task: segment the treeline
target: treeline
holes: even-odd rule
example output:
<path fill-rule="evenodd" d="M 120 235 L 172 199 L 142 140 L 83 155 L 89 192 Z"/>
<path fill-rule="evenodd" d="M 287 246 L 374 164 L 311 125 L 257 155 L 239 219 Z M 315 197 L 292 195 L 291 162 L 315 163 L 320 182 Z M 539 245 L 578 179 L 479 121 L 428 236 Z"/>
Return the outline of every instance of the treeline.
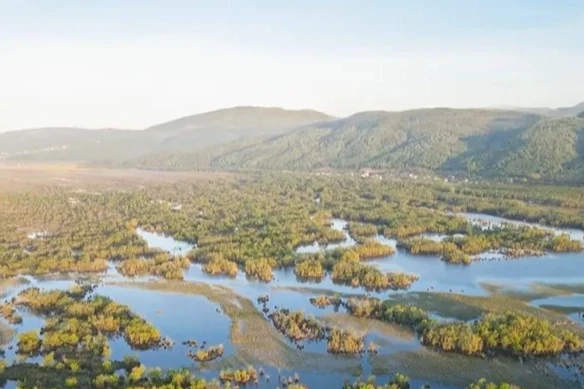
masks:
<path fill-rule="evenodd" d="M 488 314 L 472 324 L 464 323 L 446 324 L 432 327 L 422 334 L 422 342 L 427 345 L 445 351 L 453 351 L 468 355 L 496 355 L 533 356 L 556 355 L 566 353 L 584 352 L 584 339 L 571 331 L 561 329 L 546 320 L 514 313 L 509 313 L 502 315 Z"/>
<path fill-rule="evenodd" d="M 171 256 L 167 253 L 161 252 L 156 252 L 152 255 L 144 255 L 140 258 L 132 258 L 121 261 L 116 268 L 122 275 L 130 277 L 149 275 L 159 276 L 165 279 L 174 280 L 182 280 L 184 277 L 184 270 L 190 266 L 190 260 L 185 257 L 175 257 Z"/>
<path fill-rule="evenodd" d="M 362 263 L 349 251 L 343 255 L 339 261 L 332 268 L 331 278 L 335 282 L 357 287 L 361 286 L 367 290 L 372 290 L 379 291 L 391 289 L 395 290 L 406 289 L 414 282 L 418 280 L 417 276 L 411 274 L 399 273 L 385 273 L 373 266 L 366 265 Z"/>
<path fill-rule="evenodd" d="M 114 261 L 122 272 L 129 275 L 151 274 L 173 279 L 181 278 L 186 261 L 176 259 L 152 249 L 135 233 L 138 227 L 198 245 L 187 257 L 204 265 L 207 273 L 233 275 L 237 265 L 251 277 L 266 281 L 271 279 L 269 268 L 297 266 L 303 257 L 295 252 L 299 246 L 316 242 L 326 244 L 344 239 L 344 233 L 330 227 L 331 217 L 347 219 L 349 231 L 359 242 L 353 249 L 361 259 L 390 255 L 393 249 L 367 238 L 375 232 L 404 240 L 422 233 L 465 234 L 465 238 L 448 240 L 452 245 L 429 250 L 452 262 L 469 262 L 468 256 L 485 249 L 506 247 L 514 253 L 548 250 L 560 252 L 581 250 L 580 244 L 563 236 L 553 237 L 538 230 L 504 228 L 498 231 L 480 231 L 465 219 L 448 212 L 476 210 L 544 223 L 548 225 L 584 227 L 584 200 L 576 189 L 560 187 L 544 187 L 540 193 L 527 193 L 525 186 L 432 183 L 428 182 L 372 180 L 346 176 L 333 177 L 293 174 L 243 175 L 233 180 L 221 180 L 202 183 L 177 183 L 152 186 L 137 191 L 72 192 L 58 187 L 37 192 L 0 194 L 0 276 L 79 272 L 102 272 L 107 270 L 109 261 Z M 297 270 L 299 277 L 320 278 L 319 265 L 306 262 Z M 334 263 L 320 261 L 324 271 L 331 269 Z"/>
<path fill-rule="evenodd" d="M 507 225 L 501 227 L 483 230 L 478 228 L 471 234 L 460 237 L 450 237 L 440 241 L 424 238 L 417 238 L 400 241 L 399 246 L 404 248 L 413 254 L 441 256 L 446 262 L 468 264 L 472 262 L 471 256 L 494 250 L 500 251 L 509 257 L 529 255 L 542 255 L 545 251 L 562 252 L 578 252 L 583 250 L 582 242 L 570 238 L 567 234 L 556 235 L 546 230 L 532 227 Z"/>
<path fill-rule="evenodd" d="M 236 277 L 238 270 L 237 264 L 224 258 L 221 254 L 216 253 L 212 253 L 208 258 L 206 258 L 202 266 L 202 270 L 206 273 L 212 275 L 223 275 L 231 277 Z"/>

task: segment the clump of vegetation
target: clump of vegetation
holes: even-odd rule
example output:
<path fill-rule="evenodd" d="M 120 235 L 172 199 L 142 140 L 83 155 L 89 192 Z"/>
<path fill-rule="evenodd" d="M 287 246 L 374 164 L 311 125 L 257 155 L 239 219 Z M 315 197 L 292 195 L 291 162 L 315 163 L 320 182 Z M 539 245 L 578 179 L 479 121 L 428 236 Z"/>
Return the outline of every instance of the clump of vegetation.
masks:
<path fill-rule="evenodd" d="M 257 297 L 257 300 L 258 304 L 263 304 L 263 305 L 267 304 L 270 300 L 270 296 L 268 294 L 264 294 Z"/>
<path fill-rule="evenodd" d="M 1 305 L 0 306 L 0 315 L 5 319 L 11 324 L 18 324 L 22 323 L 22 317 L 17 313 L 15 308 L 13 304 L 7 302 Z"/>
<path fill-rule="evenodd" d="M 346 225 L 350 235 L 354 238 L 367 238 L 376 235 L 378 232 L 378 228 L 376 225 L 372 224 L 353 222 Z"/>
<path fill-rule="evenodd" d="M 219 374 L 219 380 L 226 382 L 232 382 L 240 384 L 246 384 L 252 382 L 258 381 L 258 374 L 255 368 L 250 366 L 245 369 L 239 369 L 233 370 L 231 369 L 221 370 Z"/>
<path fill-rule="evenodd" d="M 212 275 L 225 275 L 231 277 L 235 277 L 237 274 L 238 268 L 236 263 L 228 260 L 219 254 L 214 254 L 203 264 L 202 269 L 205 273 Z"/>
<path fill-rule="evenodd" d="M 19 354 L 30 355 L 35 355 L 39 352 L 42 343 L 36 331 L 30 331 L 19 334 L 18 339 L 17 345 Z"/>
<path fill-rule="evenodd" d="M 566 233 L 555 236 L 552 232 L 539 228 L 504 224 L 503 226 L 484 230 L 477 226 L 473 231 L 464 237 L 448 238 L 441 242 L 423 238 L 416 238 L 400 242 L 400 246 L 405 248 L 413 254 L 426 255 L 437 255 L 447 262 L 469 264 L 473 261 L 469 255 L 475 255 L 492 250 L 499 250 L 510 258 L 531 255 L 540 255 L 547 250 L 557 252 L 578 252 L 583 250 L 581 241 L 571 239 Z"/>
<path fill-rule="evenodd" d="M 25 307 L 35 314 L 46 317 L 47 321 L 41 331 L 43 337 L 38 339 L 42 347 L 36 347 L 36 333 L 25 333 L 19 351 L 26 354 L 48 353 L 57 350 L 65 355 L 69 353 L 76 354 L 80 345 L 94 350 L 99 353 L 107 352 L 108 348 L 106 336 L 123 336 L 127 343 L 138 349 L 145 349 L 160 346 L 162 339 L 157 329 L 143 319 L 133 313 L 127 306 L 119 304 L 106 297 L 95 295 L 88 298 L 86 294 L 92 291 L 92 287 L 75 286 L 71 291 L 54 290 L 50 291 L 42 291 L 37 288 L 30 288 L 23 291 L 16 297 L 15 305 Z"/>
<path fill-rule="evenodd" d="M 353 383 L 346 383 L 343 385 L 343 389 L 410 389 L 410 385 L 408 377 L 400 373 L 396 373 L 390 382 L 384 385 L 377 385 L 376 382 L 375 377 L 370 377 L 366 381 L 358 380 Z"/>
<path fill-rule="evenodd" d="M 311 259 L 305 259 L 298 262 L 295 267 L 295 273 L 298 278 L 302 279 L 311 280 L 315 280 L 320 281 L 324 276 L 324 268 L 321 262 L 317 260 Z"/>
<path fill-rule="evenodd" d="M 206 349 L 200 349 L 195 352 L 189 351 L 187 355 L 192 359 L 199 362 L 206 362 L 211 361 L 223 356 L 224 348 L 222 344 L 216 346 L 211 346 Z"/>
<path fill-rule="evenodd" d="M 383 302 L 376 298 L 349 298 L 344 305 L 349 313 L 353 316 L 371 318 L 408 327 L 416 330 L 421 331 L 436 324 L 429 316 L 427 312 L 421 309 L 411 305 L 391 304 L 391 301 Z"/>
<path fill-rule="evenodd" d="M 280 309 L 280 310 L 273 312 L 268 316 L 276 328 L 277 329 L 288 338 L 293 341 L 310 340 L 315 341 L 325 339 L 325 330 L 321 324 L 316 319 L 307 317 L 303 312 L 292 312 L 287 309 Z"/>
<path fill-rule="evenodd" d="M 381 243 L 375 240 L 370 239 L 366 239 L 366 240 L 351 249 L 356 252 L 360 259 L 365 260 L 365 259 L 381 257 L 387 256 L 391 255 L 395 253 L 395 249 L 392 247 Z"/>
<path fill-rule="evenodd" d="M 566 352 L 570 353 L 584 351 L 584 339 L 573 332 L 559 328 L 546 320 L 515 313 L 508 313 L 502 315 L 488 314 L 472 324 L 462 323 L 443 324 L 427 328 L 422 335 L 422 342 L 426 345 L 445 351 L 453 351 L 468 355 L 496 355 L 500 354 L 520 356 L 533 356 L 556 355 Z"/>
<path fill-rule="evenodd" d="M 336 309 L 338 309 L 343 303 L 342 299 L 338 296 L 333 296 L 321 295 L 319 296 L 310 298 L 310 303 L 315 306 L 319 308 L 324 308 L 328 306 L 332 306 Z"/>
<path fill-rule="evenodd" d="M 468 389 L 522 389 L 518 386 L 506 383 L 496 383 L 487 381 L 484 377 L 478 381 L 474 383 L 471 383 L 468 387 Z"/>
<path fill-rule="evenodd" d="M 327 350 L 329 353 L 340 354 L 351 354 L 362 353 L 364 349 L 364 335 L 359 335 L 352 331 L 348 330 L 335 329 L 330 330 L 327 340 Z"/>
<path fill-rule="evenodd" d="M 374 290 L 379 291 L 391 289 L 397 290 L 402 289 L 407 289 L 414 282 L 418 280 L 418 277 L 414 275 L 401 273 L 384 273 L 375 267 L 362 264 L 357 261 L 344 256 L 341 260 L 334 265 L 331 277 L 334 282 L 350 285 L 354 287 L 361 286 L 368 290 Z"/>
<path fill-rule="evenodd" d="M 251 259 L 245 262 L 245 273 L 248 278 L 252 279 L 256 279 L 265 282 L 269 282 L 273 279 L 272 266 L 272 261 L 265 258 L 258 259 Z"/>
<path fill-rule="evenodd" d="M 145 275 L 151 275 L 160 276 L 166 279 L 173 280 L 181 280 L 184 278 L 183 271 L 190 266 L 190 260 L 185 257 L 174 257 L 162 252 L 144 253 L 140 258 L 136 257 L 132 257 L 124 260 L 118 264 L 117 269 L 121 274 L 130 277 Z"/>

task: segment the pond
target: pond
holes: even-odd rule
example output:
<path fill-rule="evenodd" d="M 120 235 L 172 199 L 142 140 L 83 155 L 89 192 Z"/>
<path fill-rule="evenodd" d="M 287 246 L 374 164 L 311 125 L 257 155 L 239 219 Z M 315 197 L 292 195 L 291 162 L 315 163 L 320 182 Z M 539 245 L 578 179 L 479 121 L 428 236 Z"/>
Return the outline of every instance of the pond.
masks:
<path fill-rule="evenodd" d="M 188 251 L 192 250 L 195 246 L 186 242 L 176 240 L 169 236 L 161 234 L 150 232 L 140 228 L 136 228 L 136 232 L 141 238 L 145 240 L 150 248 L 158 249 L 169 252 L 170 254 L 179 256 L 186 255 Z"/>

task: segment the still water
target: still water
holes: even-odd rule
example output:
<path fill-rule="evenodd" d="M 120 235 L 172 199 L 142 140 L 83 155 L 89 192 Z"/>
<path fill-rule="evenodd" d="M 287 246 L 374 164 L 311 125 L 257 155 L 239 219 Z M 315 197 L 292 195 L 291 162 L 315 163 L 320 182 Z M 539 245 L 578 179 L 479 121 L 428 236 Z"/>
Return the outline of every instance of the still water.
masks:
<path fill-rule="evenodd" d="M 128 305 L 137 313 L 156 326 L 166 336 L 176 341 L 171 349 L 134 351 L 121 339 L 113 339 L 111 345 L 113 358 L 121 358 L 126 355 L 137 355 L 145 365 L 166 368 L 189 367 L 195 369 L 198 365 L 187 357 L 188 347 L 182 345 L 181 341 L 192 339 L 212 345 L 223 344 L 226 356 L 232 355 L 235 350 L 229 339 L 230 319 L 220 311 L 219 306 L 201 296 L 154 291 L 110 285 L 105 282 L 96 292 Z M 496 260 L 475 262 L 468 266 L 449 264 L 431 256 L 417 256 L 398 249 L 394 255 L 367 261 L 385 271 L 397 271 L 417 274 L 421 279 L 412 285 L 411 291 L 424 291 L 429 290 L 480 295 L 488 294 L 484 284 L 510 285 L 516 288 L 528 288 L 532 283 L 553 284 L 584 284 L 584 253 L 554 254 L 517 260 Z M 269 308 L 284 307 L 293 310 L 303 310 L 310 315 L 321 316 L 330 314 L 332 309 L 319 309 L 309 304 L 308 299 L 321 293 L 319 288 L 343 294 L 362 294 L 363 290 L 335 284 L 328 277 L 319 283 L 302 283 L 297 280 L 292 269 L 279 269 L 274 272 L 275 280 L 269 284 L 250 282 L 241 271 L 235 278 L 211 277 L 203 273 L 199 265 L 192 265 L 185 273 L 185 280 L 226 286 L 255 302 L 257 297 L 263 294 L 270 294 Z M 299 372 L 303 383 L 314 388 L 340 388 L 344 380 L 355 378 L 349 373 L 334 373 L 321 372 L 316 368 Z M 402 338 L 372 331 L 367 336 L 367 341 L 372 340 L 379 344 L 383 354 L 421 349 L 416 337 Z M 174 255 L 184 255 L 195 246 L 138 228 L 137 233 L 152 247 L 167 251 Z M 333 228 L 346 232 L 345 241 L 320 247 L 317 243 L 297 248 L 297 253 L 307 253 L 356 245 L 345 230 L 346 222 L 335 218 L 332 224 Z M 7 298 L 30 286 L 37 286 L 44 289 L 65 289 L 74 285 L 72 280 L 43 280 L 27 277 L 30 283 L 13 289 Z M 584 295 L 554 297 L 533 301 L 533 305 L 549 305 L 571 307 L 584 306 Z M 510 221 L 486 215 L 464 214 L 470 220 L 486 227 Z M 41 328 L 43 320 L 21 311 L 25 323 L 16 327 L 18 332 Z M 105 281 L 125 280 L 112 265 L 103 277 Z M 326 353 L 326 343 L 307 344 L 306 351 L 316 353 Z M 443 389 L 459 387 L 413 379 L 414 388 L 430 382 L 433 388 Z M 584 239 L 584 232 L 571 230 L 553 230 L 557 233 L 569 233 L 573 238 Z M 361 359 L 362 373 L 365 377 L 372 372 L 365 355 Z M 7 361 L 15 358 L 16 338 L 6 354 Z M 378 242 L 396 247 L 396 240 L 377 236 Z M 383 299 L 396 292 L 371 293 Z M 445 235 L 429 234 L 427 238 L 438 240 L 444 239 Z M 273 377 L 278 377 L 278 370 L 263 367 Z M 260 387 L 275 387 L 275 378 L 271 384 L 262 381 Z M 582 318 L 573 312 L 568 316 L 576 321 Z M 216 372 L 201 372 L 207 377 L 216 377 Z M 152 277 L 144 277 L 137 280 L 146 280 Z M 290 375 L 294 372 L 280 372 Z"/>

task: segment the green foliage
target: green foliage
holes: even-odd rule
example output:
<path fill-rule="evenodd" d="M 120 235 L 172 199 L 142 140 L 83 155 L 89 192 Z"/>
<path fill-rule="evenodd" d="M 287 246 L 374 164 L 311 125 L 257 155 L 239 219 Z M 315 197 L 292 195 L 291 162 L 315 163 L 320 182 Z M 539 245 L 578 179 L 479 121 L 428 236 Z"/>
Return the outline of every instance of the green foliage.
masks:
<path fill-rule="evenodd" d="M 323 295 L 319 296 L 310 298 L 310 303 L 315 306 L 320 308 L 324 308 L 328 306 L 333 306 L 336 308 L 340 307 L 343 303 L 343 302 L 340 297 L 336 296 L 332 297 L 330 296 Z"/>
<path fill-rule="evenodd" d="M 366 381 L 357 380 L 353 383 L 346 383 L 343 387 L 343 389 L 410 389 L 409 378 L 401 373 L 396 373 L 390 382 L 384 385 L 377 385 L 376 382 L 375 377 L 371 377 Z"/>
<path fill-rule="evenodd" d="M 252 279 L 256 279 L 265 282 L 269 282 L 273 279 L 272 266 L 272 261 L 265 258 L 261 258 L 257 259 L 251 259 L 245 262 L 245 272 L 246 276 Z"/>
<path fill-rule="evenodd" d="M 235 277 L 238 271 L 237 264 L 222 257 L 221 254 L 211 254 L 210 258 L 206 259 L 205 263 L 203 264 L 202 269 L 205 273 L 212 275 L 225 275 L 231 277 Z"/>
<path fill-rule="evenodd" d="M 413 282 L 417 281 L 418 277 L 414 275 L 402 273 L 384 273 L 375 267 L 363 264 L 344 255 L 333 267 L 331 277 L 334 282 L 342 283 L 356 287 L 361 286 L 368 290 L 378 290 L 376 291 L 391 289 L 397 290 L 400 289 L 407 289 Z"/>
<path fill-rule="evenodd" d="M 222 381 L 232 382 L 241 384 L 245 384 L 249 382 L 253 382 L 258 379 L 258 375 L 256 370 L 250 365 L 247 369 L 238 369 L 234 370 L 230 369 L 225 370 L 221 370 L 219 374 L 219 379 Z"/>
<path fill-rule="evenodd" d="M 489 314 L 472 324 L 461 323 L 445 324 L 429 328 L 422 334 L 422 343 L 446 351 L 455 351 L 466 355 L 489 354 L 501 354 L 525 356 L 558 355 L 565 352 L 578 352 L 584 350 L 584 339 L 570 331 L 560 329 L 546 320 L 514 313 L 508 313 L 504 315 Z"/>
<path fill-rule="evenodd" d="M 173 280 L 183 280 L 183 270 L 188 268 L 190 266 L 190 262 L 188 258 L 178 258 L 170 256 L 166 253 L 160 253 L 154 252 L 150 258 L 131 258 L 124 260 L 117 266 L 117 270 L 123 275 L 130 277 L 149 274 L 160 276 L 166 279 Z"/>
<path fill-rule="evenodd" d="M 363 352 L 364 348 L 364 335 L 359 335 L 352 331 L 334 328 L 329 333 L 327 340 L 327 351 L 336 354 L 354 354 Z"/>
<path fill-rule="evenodd" d="M 295 267 L 295 273 L 298 278 L 304 279 L 321 280 L 324 276 L 324 269 L 322 264 L 320 261 L 312 259 L 305 259 L 298 262 Z"/>
<path fill-rule="evenodd" d="M 92 290 L 91 286 L 81 287 L 77 286 L 70 291 L 42 291 L 37 288 L 30 288 L 21 292 L 16 299 L 16 304 L 25 307 L 34 313 L 47 317 L 46 323 L 43 329 L 44 337 L 40 340 L 35 332 L 22 333 L 19 339 L 19 352 L 28 354 L 47 353 L 58 350 L 64 356 L 67 352 L 75 354 L 81 349 L 91 350 L 99 355 L 106 355 L 110 350 L 104 335 L 115 336 L 123 335 L 127 342 L 135 348 L 144 349 L 158 346 L 161 340 L 161 336 L 157 329 L 136 315 L 126 306 L 117 303 L 108 298 L 97 295 L 85 298 Z"/>
<path fill-rule="evenodd" d="M 18 353 L 23 354 L 27 354 L 32 355 L 36 354 L 39 350 L 41 346 L 41 341 L 36 331 L 30 331 L 19 334 L 17 346 L 18 346 Z"/>
<path fill-rule="evenodd" d="M 538 228 L 522 226 L 504 225 L 500 228 L 495 228 L 484 230 L 477 226 L 468 235 L 456 238 L 449 238 L 441 242 L 423 238 L 415 238 L 400 242 L 400 246 L 405 248 L 413 254 L 426 255 L 440 255 L 446 262 L 470 264 L 472 261 L 469 255 L 476 255 L 491 250 L 500 250 L 511 257 L 542 253 L 546 250 L 557 252 L 578 252 L 583 250 L 582 242 L 572 239 L 566 234 L 555 235 L 548 231 Z"/>
<path fill-rule="evenodd" d="M 320 340 L 325 338 L 325 330 L 319 322 L 313 318 L 305 317 L 304 312 L 292 312 L 286 309 L 280 309 L 280 310 L 270 313 L 269 317 L 276 329 L 283 333 L 286 337 L 293 341 L 308 340 Z"/>
<path fill-rule="evenodd" d="M 376 235 L 378 232 L 378 227 L 372 224 L 362 223 L 349 223 L 348 228 L 349 234 L 354 238 L 367 238 Z"/>
<path fill-rule="evenodd" d="M 496 383 L 490 382 L 483 378 L 478 381 L 474 383 L 471 383 L 468 387 L 468 389 L 520 389 L 519 387 L 511 384 L 505 383 Z"/>

